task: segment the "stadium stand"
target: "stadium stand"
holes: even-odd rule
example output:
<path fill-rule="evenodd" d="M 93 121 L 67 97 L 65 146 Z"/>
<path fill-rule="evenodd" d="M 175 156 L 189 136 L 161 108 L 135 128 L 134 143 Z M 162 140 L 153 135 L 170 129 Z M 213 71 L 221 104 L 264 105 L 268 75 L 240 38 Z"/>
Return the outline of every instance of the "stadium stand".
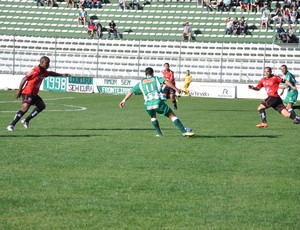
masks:
<path fill-rule="evenodd" d="M 182 28 L 182 22 L 189 21 L 193 29 L 193 41 L 226 42 L 254 42 L 272 43 L 274 31 L 271 29 L 267 31 L 259 31 L 260 17 L 261 13 L 247 12 L 240 12 L 239 8 L 232 12 L 223 12 L 213 11 L 209 12 L 194 0 L 182 2 L 170 1 L 158 2 L 160 1 L 144 2 L 143 10 L 133 10 L 129 9 L 125 11 L 118 9 L 117 1 L 104 5 L 102 9 L 86 9 L 88 13 L 88 17 L 92 18 L 96 22 L 100 21 L 103 26 L 107 27 L 109 22 L 113 19 L 118 24 L 118 29 L 122 34 L 122 39 L 151 40 L 181 40 Z M 15 34 L 20 35 L 82 38 L 86 37 L 85 28 L 77 26 L 76 19 L 79 10 L 76 8 L 67 8 L 65 1 L 59 1 L 55 7 L 37 7 L 33 0 L 12 1 L 2 0 L 0 6 L 1 29 L 0 34 Z M 225 20 L 228 16 L 233 17 L 245 17 L 249 27 L 249 35 L 236 36 L 232 35 L 224 35 L 225 25 Z M 106 39 L 108 35 L 104 35 Z"/>
<path fill-rule="evenodd" d="M 117 1 L 104 5 L 102 9 L 87 9 L 89 16 L 106 27 L 112 19 L 116 21 L 119 30 L 122 34 L 121 40 L 115 39 L 107 39 L 107 33 L 100 39 L 88 39 L 84 26 L 77 26 L 78 8 L 66 8 L 65 1 L 57 1 L 56 7 L 37 7 L 33 0 L 12 1 L 2 0 L 0 4 L 0 73 L 24 74 L 37 62 L 38 56 L 47 55 L 52 59 L 51 67 L 56 71 L 67 71 L 80 76 L 112 77 L 119 78 L 138 78 L 147 66 L 153 66 L 158 74 L 164 63 L 169 61 L 179 81 L 184 70 L 189 69 L 193 74 L 194 80 L 214 82 L 250 82 L 257 81 L 261 76 L 263 66 L 267 65 L 276 68 L 284 62 L 288 62 L 291 71 L 299 76 L 300 48 L 272 44 L 274 36 L 274 31 L 270 30 L 266 32 L 259 31 L 259 13 L 250 13 L 237 11 L 233 12 L 209 12 L 195 1 L 153 1 L 145 3 L 142 10 L 119 10 Z M 225 20 L 228 16 L 235 17 L 245 16 L 250 28 L 250 35 L 224 35 Z M 188 20 L 192 26 L 194 33 L 193 42 L 181 42 L 182 23 Z"/>

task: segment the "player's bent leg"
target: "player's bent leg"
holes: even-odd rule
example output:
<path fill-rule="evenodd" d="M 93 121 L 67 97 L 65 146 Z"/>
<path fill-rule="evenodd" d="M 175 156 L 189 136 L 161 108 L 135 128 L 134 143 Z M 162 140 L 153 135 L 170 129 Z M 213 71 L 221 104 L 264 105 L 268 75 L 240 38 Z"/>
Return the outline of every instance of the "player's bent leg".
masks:
<path fill-rule="evenodd" d="M 265 113 L 266 108 L 265 105 L 261 104 L 260 104 L 257 109 L 258 109 L 259 114 L 262 121 L 263 122 L 258 124 L 257 123 L 256 128 L 267 128 L 268 126 L 268 125 L 266 117 L 266 111 Z"/>
<path fill-rule="evenodd" d="M 177 110 L 177 104 L 175 96 L 172 92 L 170 95 L 170 99 L 171 99 L 173 105 L 173 109 Z"/>
<path fill-rule="evenodd" d="M 151 122 L 155 129 L 157 134 L 155 135 L 159 137 L 163 136 L 163 135 L 160 128 L 158 120 L 157 121 L 156 117 L 151 117 Z"/>
<path fill-rule="evenodd" d="M 295 114 L 296 113 L 291 113 L 286 109 L 282 109 L 280 113 L 285 117 L 292 119 L 294 124 L 299 124 L 300 122 L 300 117 Z"/>
<path fill-rule="evenodd" d="M 40 100 L 36 105 L 36 107 L 31 113 L 25 120 L 22 120 L 22 123 L 25 128 L 28 128 L 29 126 L 29 121 L 35 117 L 46 108 L 46 106 L 43 100 Z"/>
<path fill-rule="evenodd" d="M 145 108 L 146 112 L 151 118 L 151 122 L 154 127 L 156 131 L 156 136 L 160 136 L 158 137 L 162 136 L 162 134 L 159 124 L 158 120 L 156 118 L 156 111 L 154 109 L 148 110 L 146 106 Z"/>
<path fill-rule="evenodd" d="M 16 124 L 23 116 L 28 110 L 30 106 L 30 104 L 26 103 L 22 103 L 21 105 L 21 109 L 16 113 L 13 119 L 13 120 L 7 128 L 8 131 L 13 131 Z"/>
<path fill-rule="evenodd" d="M 173 112 L 172 109 L 171 111 L 168 115 L 168 116 L 172 121 L 174 124 L 180 131 L 183 137 L 187 137 L 194 136 L 194 133 L 190 132 L 187 132 L 184 127 L 182 123 L 176 116 Z"/>

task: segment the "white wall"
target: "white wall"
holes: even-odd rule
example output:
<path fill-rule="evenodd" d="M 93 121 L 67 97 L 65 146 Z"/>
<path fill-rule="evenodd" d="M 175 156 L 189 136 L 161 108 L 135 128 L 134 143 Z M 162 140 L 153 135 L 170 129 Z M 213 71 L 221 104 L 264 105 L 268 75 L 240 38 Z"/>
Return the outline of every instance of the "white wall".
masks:
<path fill-rule="evenodd" d="M 191 96 L 202 97 L 225 98 L 235 98 L 258 99 L 263 99 L 267 97 L 266 91 L 262 88 L 260 91 L 248 90 L 248 84 L 241 84 L 219 83 L 210 83 L 196 82 L 192 82 L 190 86 Z M 18 89 L 20 82 L 24 75 L 0 75 L 0 90 L 7 89 Z M 103 79 L 95 79 L 94 84 L 98 85 L 103 84 Z M 184 82 L 178 82 L 177 85 L 180 89 Z M 136 82 L 136 80 L 131 80 L 132 84 Z M 119 83 L 116 85 L 122 85 Z M 41 85 L 41 89 L 44 87 Z M 284 93 L 283 97 L 286 95 Z"/>

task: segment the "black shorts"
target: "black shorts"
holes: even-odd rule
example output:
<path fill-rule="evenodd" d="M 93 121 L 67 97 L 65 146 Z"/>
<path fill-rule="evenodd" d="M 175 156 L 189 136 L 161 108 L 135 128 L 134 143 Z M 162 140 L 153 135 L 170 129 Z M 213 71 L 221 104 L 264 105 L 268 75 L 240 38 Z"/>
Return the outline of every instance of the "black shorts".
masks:
<path fill-rule="evenodd" d="M 163 95 L 164 94 L 167 96 L 171 95 L 169 94 L 174 94 L 175 96 L 176 91 L 173 89 L 169 87 L 165 87 L 163 91 Z"/>
<path fill-rule="evenodd" d="M 22 95 L 22 103 L 28 103 L 30 105 L 35 105 L 39 104 L 42 100 L 43 101 L 41 97 L 37 95 L 23 94 Z"/>
<path fill-rule="evenodd" d="M 271 107 L 276 110 L 277 110 L 280 114 L 282 110 L 286 108 L 285 107 L 283 103 L 281 98 L 279 97 L 270 97 L 270 96 L 264 100 L 261 104 L 263 104 L 266 108 L 270 108 Z"/>

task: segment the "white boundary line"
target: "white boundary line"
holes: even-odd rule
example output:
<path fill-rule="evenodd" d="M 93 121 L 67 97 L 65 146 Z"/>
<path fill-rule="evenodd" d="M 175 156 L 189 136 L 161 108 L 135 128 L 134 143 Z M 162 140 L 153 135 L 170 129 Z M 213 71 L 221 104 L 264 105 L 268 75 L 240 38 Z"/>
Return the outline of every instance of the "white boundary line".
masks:
<path fill-rule="evenodd" d="M 79 111 L 83 111 L 87 109 L 86 107 L 72 105 L 62 104 L 55 104 L 58 105 L 62 106 L 67 107 L 72 109 L 58 110 L 50 110 L 46 109 L 45 112 L 68 112 Z M 44 99 L 42 100 L 49 101 L 61 100 L 68 99 L 72 99 L 75 97 L 64 97 L 62 98 L 54 98 Z M 0 101 L 0 104 L 9 103 L 20 103 L 20 101 Z M 0 112 L 5 113 L 15 113 L 16 111 L 16 110 L 14 111 L 0 111 Z"/>

